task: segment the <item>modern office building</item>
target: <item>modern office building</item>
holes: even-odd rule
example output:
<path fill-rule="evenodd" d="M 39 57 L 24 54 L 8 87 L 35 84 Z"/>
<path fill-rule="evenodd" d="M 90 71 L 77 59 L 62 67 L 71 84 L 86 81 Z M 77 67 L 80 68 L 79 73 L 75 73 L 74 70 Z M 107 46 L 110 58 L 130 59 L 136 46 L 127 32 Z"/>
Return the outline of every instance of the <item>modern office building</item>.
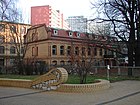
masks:
<path fill-rule="evenodd" d="M 71 27 L 71 30 L 81 32 L 87 32 L 87 18 L 84 18 L 84 16 L 71 16 L 70 18 L 69 16 L 67 20 L 66 18 L 66 22 L 68 22 L 70 27 Z"/>
<path fill-rule="evenodd" d="M 63 17 L 63 14 L 58 10 L 53 9 L 50 5 L 45 5 L 47 6 L 37 6 L 31 7 L 31 25 L 42 24 L 46 24 L 46 26 L 56 28 L 66 29 L 70 29 L 68 23 L 67 24 Z"/>

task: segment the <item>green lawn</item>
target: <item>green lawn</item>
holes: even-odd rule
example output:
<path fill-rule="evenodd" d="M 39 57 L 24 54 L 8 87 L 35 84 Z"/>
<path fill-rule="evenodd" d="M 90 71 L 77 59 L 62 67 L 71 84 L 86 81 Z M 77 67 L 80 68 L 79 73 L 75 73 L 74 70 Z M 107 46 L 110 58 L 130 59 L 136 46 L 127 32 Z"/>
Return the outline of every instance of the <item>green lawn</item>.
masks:
<path fill-rule="evenodd" d="M 140 82 L 140 77 L 135 77 L 121 76 L 110 76 L 109 80 L 111 81 L 109 82 L 114 82 L 126 80 L 139 80 Z M 107 77 L 105 76 L 100 76 L 88 75 L 87 78 L 87 83 L 95 83 L 93 82 L 97 79 L 106 79 L 107 81 Z M 74 84 L 79 83 L 79 77 L 75 75 L 69 75 L 69 77 L 66 83 L 70 84 Z"/>
<path fill-rule="evenodd" d="M 23 75 L 16 75 L 10 74 L 4 75 L 6 74 L 0 74 L 0 78 L 4 78 L 15 79 L 21 79 L 32 80 L 39 76 L 41 75 L 33 75 L 29 76 Z M 125 80 L 139 80 L 140 82 L 140 77 L 136 77 L 138 78 L 134 77 L 120 76 L 112 76 L 108 79 L 112 82 L 115 82 Z M 66 83 L 71 84 L 78 84 L 79 82 L 79 77 L 76 75 L 69 75 L 68 79 Z M 107 79 L 107 77 L 105 76 L 100 76 L 88 75 L 87 78 L 87 83 L 92 83 L 96 80 L 94 79 Z"/>
<path fill-rule="evenodd" d="M 36 78 L 37 77 L 39 76 L 37 75 L 30 75 L 32 76 L 24 75 L 20 75 L 6 74 L 0 74 L 0 78 L 4 78 L 15 79 L 21 79 L 32 80 Z"/>
<path fill-rule="evenodd" d="M 80 80 L 78 76 L 76 75 L 69 75 L 68 79 L 66 83 L 71 84 L 75 84 L 80 83 Z M 86 80 L 87 82 L 85 83 L 94 83 L 95 79 L 106 79 L 106 77 L 103 77 L 99 78 L 101 77 L 97 77 L 90 75 L 88 75 Z"/>

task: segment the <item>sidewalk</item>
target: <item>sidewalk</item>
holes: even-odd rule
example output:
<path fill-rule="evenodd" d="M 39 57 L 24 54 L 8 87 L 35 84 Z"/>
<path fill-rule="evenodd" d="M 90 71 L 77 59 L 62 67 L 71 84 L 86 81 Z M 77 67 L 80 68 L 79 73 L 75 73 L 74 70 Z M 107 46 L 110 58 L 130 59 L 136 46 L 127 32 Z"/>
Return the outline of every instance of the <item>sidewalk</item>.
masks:
<path fill-rule="evenodd" d="M 75 93 L 76 94 L 70 93 L 50 92 L 46 91 L 44 92 L 40 90 L 36 90 L 20 88 L 4 87 L 0 87 L 0 105 L 140 105 L 140 81 L 123 81 L 121 82 L 112 83 L 111 85 L 111 88 L 107 89 L 108 90 L 97 91 L 93 93 L 84 94 L 80 93 L 81 94 Z"/>

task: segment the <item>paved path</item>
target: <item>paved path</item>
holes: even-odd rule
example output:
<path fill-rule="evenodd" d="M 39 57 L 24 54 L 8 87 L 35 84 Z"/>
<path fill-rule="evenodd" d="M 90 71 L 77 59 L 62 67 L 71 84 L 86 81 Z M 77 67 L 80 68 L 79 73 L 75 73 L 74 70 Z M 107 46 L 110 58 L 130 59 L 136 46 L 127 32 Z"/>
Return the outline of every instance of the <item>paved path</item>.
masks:
<path fill-rule="evenodd" d="M 121 82 L 112 83 L 111 85 L 111 88 L 105 90 L 99 91 L 97 91 L 93 93 L 83 94 L 73 93 L 69 93 L 51 92 L 45 92 L 37 90 L 28 89 L 20 88 L 2 87 L 0 87 L 0 105 L 140 105 L 140 81 L 123 81 Z"/>

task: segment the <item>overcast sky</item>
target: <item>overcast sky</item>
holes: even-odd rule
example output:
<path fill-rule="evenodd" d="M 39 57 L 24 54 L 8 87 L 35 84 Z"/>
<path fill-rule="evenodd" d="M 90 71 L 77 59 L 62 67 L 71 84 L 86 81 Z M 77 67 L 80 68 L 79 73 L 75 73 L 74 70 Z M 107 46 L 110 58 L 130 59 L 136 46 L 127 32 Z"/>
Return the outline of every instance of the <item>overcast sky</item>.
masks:
<path fill-rule="evenodd" d="M 95 1 L 93 0 L 20 0 L 21 7 L 23 8 L 24 14 L 24 16 L 27 18 L 25 19 L 26 21 L 30 14 L 30 7 L 33 6 L 49 5 L 53 7 L 51 8 L 57 9 L 55 10 L 60 10 L 60 12 L 64 14 L 64 16 L 65 20 L 68 16 L 80 16 L 82 15 L 88 18 L 91 18 L 89 17 L 93 16 L 93 10 L 91 9 L 92 5 L 91 5 L 90 1 Z"/>

